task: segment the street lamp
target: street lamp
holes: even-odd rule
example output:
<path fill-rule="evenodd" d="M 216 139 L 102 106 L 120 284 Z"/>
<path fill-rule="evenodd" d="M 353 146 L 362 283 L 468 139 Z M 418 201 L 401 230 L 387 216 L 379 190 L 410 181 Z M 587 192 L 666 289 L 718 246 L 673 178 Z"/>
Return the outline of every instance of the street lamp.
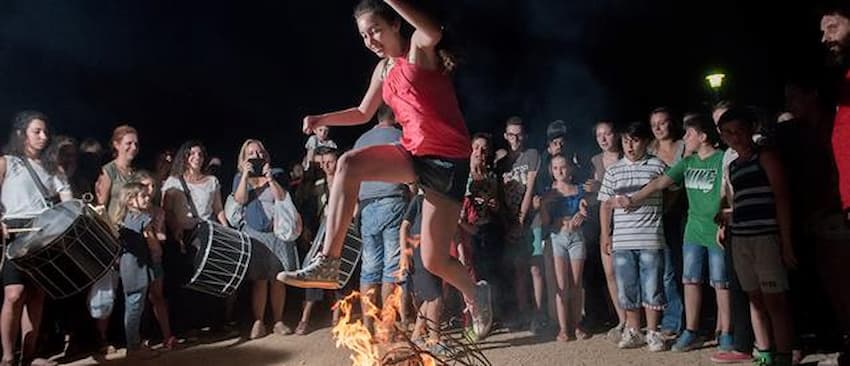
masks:
<path fill-rule="evenodd" d="M 720 100 L 721 92 L 726 75 L 722 73 L 713 73 L 706 76 L 705 79 L 708 83 L 709 88 L 710 87 L 713 100 L 712 99 L 712 104 L 717 104 Z"/>
<path fill-rule="evenodd" d="M 722 73 L 716 73 L 712 74 L 709 74 L 704 78 L 708 81 L 709 85 L 713 90 L 718 91 L 722 86 L 726 75 Z"/>

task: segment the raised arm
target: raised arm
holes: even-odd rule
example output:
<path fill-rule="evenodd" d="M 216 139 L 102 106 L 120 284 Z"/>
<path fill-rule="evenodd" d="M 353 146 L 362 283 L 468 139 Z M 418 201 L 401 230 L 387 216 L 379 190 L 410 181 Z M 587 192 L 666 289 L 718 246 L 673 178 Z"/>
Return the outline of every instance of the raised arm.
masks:
<path fill-rule="evenodd" d="M 427 15 L 412 5 L 410 1 L 400 0 L 384 0 L 391 7 L 408 23 L 412 25 L 415 29 L 412 39 L 414 46 L 420 49 L 433 49 L 440 41 L 442 37 L 442 27 Z"/>
<path fill-rule="evenodd" d="M 373 72 L 368 89 L 359 106 L 347 109 L 315 116 L 305 116 L 303 123 L 303 129 L 305 133 L 312 133 L 313 129 L 322 126 L 347 126 L 358 125 L 366 123 L 373 117 L 382 102 L 382 73 L 385 67 L 386 60 L 381 60 L 378 64 Z"/>

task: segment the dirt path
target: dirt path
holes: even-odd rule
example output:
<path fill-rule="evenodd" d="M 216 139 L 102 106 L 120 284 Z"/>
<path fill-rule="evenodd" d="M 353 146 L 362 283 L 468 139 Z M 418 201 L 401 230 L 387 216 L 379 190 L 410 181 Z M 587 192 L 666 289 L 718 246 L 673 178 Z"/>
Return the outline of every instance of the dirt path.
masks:
<path fill-rule="evenodd" d="M 234 339 L 189 347 L 185 349 L 165 354 L 151 361 L 130 363 L 124 360 L 124 351 L 111 355 L 102 365 L 133 365 L 215 366 L 328 365 L 350 365 L 348 351 L 336 349 L 328 329 L 322 329 L 305 336 L 291 336 L 281 337 L 272 335 L 255 341 L 244 342 Z M 536 366 L 541 365 L 685 365 L 689 366 L 712 365 L 709 359 L 713 347 L 682 354 L 669 352 L 651 353 L 645 350 L 619 350 L 602 335 L 596 335 L 590 340 L 565 343 L 543 340 L 527 332 L 500 333 L 489 338 L 482 344 L 485 354 L 494 365 Z M 70 365 L 98 365 L 91 357 L 74 362 Z"/>

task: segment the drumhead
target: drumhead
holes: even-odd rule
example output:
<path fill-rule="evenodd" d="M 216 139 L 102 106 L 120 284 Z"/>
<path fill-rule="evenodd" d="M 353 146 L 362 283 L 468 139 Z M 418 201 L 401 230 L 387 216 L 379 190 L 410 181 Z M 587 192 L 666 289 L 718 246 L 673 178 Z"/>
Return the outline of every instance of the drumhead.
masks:
<path fill-rule="evenodd" d="M 74 223 L 84 213 L 85 203 L 79 200 L 70 200 L 58 204 L 51 208 L 44 211 L 33 220 L 30 227 L 41 229 L 39 231 L 31 232 L 18 235 L 13 242 L 10 243 L 6 253 L 10 259 L 20 258 L 28 254 L 46 247 L 57 239 L 63 236 Z"/>

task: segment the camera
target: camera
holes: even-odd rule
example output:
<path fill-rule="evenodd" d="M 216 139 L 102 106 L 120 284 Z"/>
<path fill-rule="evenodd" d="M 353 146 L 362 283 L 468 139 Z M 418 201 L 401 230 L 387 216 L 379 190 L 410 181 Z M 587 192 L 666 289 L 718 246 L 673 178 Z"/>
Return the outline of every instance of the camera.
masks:
<path fill-rule="evenodd" d="M 248 160 L 252 167 L 249 173 L 249 177 L 258 177 L 263 176 L 263 168 L 266 163 L 265 159 L 259 158 L 252 158 Z"/>

